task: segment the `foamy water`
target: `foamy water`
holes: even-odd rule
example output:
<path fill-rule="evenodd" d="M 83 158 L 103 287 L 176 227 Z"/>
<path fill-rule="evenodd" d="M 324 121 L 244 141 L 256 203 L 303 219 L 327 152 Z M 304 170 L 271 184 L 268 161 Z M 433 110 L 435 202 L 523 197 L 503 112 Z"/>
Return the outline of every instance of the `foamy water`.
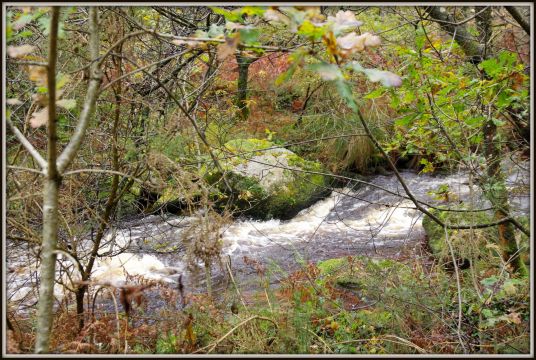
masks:
<path fill-rule="evenodd" d="M 330 196 L 305 209 L 289 221 L 273 220 L 264 221 L 238 220 L 221 228 L 222 258 L 230 257 L 236 278 L 244 283 L 256 271 L 247 263 L 253 260 L 265 268 L 294 269 L 303 261 L 316 261 L 337 256 L 354 255 L 395 256 L 410 252 L 423 239 L 422 216 L 411 201 L 370 185 L 358 185 L 334 190 Z M 117 285 L 127 282 L 130 275 L 170 284 L 177 283 L 179 275 L 183 275 L 183 281 L 192 288 L 202 288 L 203 277 L 190 275 L 187 270 L 183 238 L 186 230 L 195 223 L 195 217 L 162 216 L 151 215 L 142 219 L 121 224 L 107 233 L 92 275 L 93 282 L 109 282 Z M 442 204 L 428 193 L 442 184 L 448 184 L 455 200 L 469 201 L 471 192 L 464 174 L 433 176 L 402 172 L 405 181 L 418 199 L 429 203 Z M 9 288 L 14 291 L 13 298 L 19 300 L 30 294 L 33 286 L 29 279 L 36 279 L 37 270 L 34 264 L 13 264 L 18 270 L 10 273 Z M 368 182 L 404 196 L 404 191 L 394 176 L 375 176 Z M 517 213 L 529 213 L 529 201 L 526 193 L 512 198 L 512 208 Z M 474 186 L 474 206 L 482 208 L 490 206 Z M 520 181 L 528 182 L 528 172 L 520 174 L 509 174 L 509 181 L 518 185 Z M 216 283 L 225 277 L 224 272 L 215 266 L 213 272 Z M 87 248 L 92 244 L 88 240 L 80 245 Z M 61 298 L 61 287 L 56 294 Z M 27 302 L 31 302 L 32 296 L 27 296 Z"/>

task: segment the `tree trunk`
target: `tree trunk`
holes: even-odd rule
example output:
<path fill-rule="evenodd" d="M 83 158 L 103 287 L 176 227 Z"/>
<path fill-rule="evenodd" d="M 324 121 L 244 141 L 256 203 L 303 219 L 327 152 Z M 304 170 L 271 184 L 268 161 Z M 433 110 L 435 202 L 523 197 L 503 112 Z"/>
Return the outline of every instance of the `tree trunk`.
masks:
<path fill-rule="evenodd" d="M 526 34 L 530 36 L 530 25 L 528 21 L 527 22 L 515 6 L 505 6 L 505 8 L 516 21 L 523 29 L 526 33 Z"/>
<path fill-rule="evenodd" d="M 478 41 L 474 41 L 469 33 L 465 24 L 456 26 L 454 18 L 446 12 L 441 12 L 439 7 L 428 7 L 424 9 L 433 20 L 438 21 L 441 28 L 452 36 L 456 36 L 456 40 L 470 61 L 475 65 L 488 58 L 491 52 L 489 46 L 492 33 L 491 20 L 491 7 L 475 7 L 476 22 L 479 32 Z M 484 141 L 484 151 L 486 159 L 487 172 L 487 179 L 482 184 L 482 191 L 492 204 L 494 208 L 494 216 L 496 220 L 500 220 L 511 215 L 508 200 L 508 192 L 505 185 L 504 176 L 500 165 L 502 152 L 497 128 L 493 121 L 492 115 L 489 115 L 483 127 Z M 521 258 L 515 237 L 515 230 L 512 222 L 506 222 L 498 225 L 498 237 L 504 261 L 510 261 L 515 271 L 523 275 L 527 274 L 527 270 Z M 482 110 L 484 114 L 489 113 L 483 105 Z"/>
<path fill-rule="evenodd" d="M 43 232 L 40 273 L 40 284 L 35 353 L 48 353 L 53 320 L 53 311 L 55 275 L 55 268 L 58 227 L 58 199 L 61 176 L 75 157 L 81 145 L 94 110 L 102 77 L 98 62 L 94 60 L 90 67 L 91 75 L 86 96 L 79 119 L 78 123 L 69 142 L 61 154 L 57 157 L 56 106 L 55 101 L 49 101 L 48 108 L 47 139 L 47 160 L 43 170 L 45 174 L 43 216 Z M 47 69 L 47 87 L 49 99 L 56 99 L 56 71 L 59 13 L 59 7 L 52 7 L 48 64 Z M 97 59 L 99 55 L 98 8 L 94 6 L 89 8 L 89 19 L 90 35 L 89 48 L 92 59 Z"/>
<path fill-rule="evenodd" d="M 76 308 L 78 321 L 79 331 L 83 328 L 85 320 L 84 319 L 84 296 L 87 289 L 87 285 L 80 285 L 76 290 L 75 296 L 76 300 Z"/>
<path fill-rule="evenodd" d="M 48 353 L 53 320 L 53 312 L 56 256 L 55 252 L 57 244 L 58 224 L 58 203 L 59 189 L 61 181 L 56 164 L 57 155 L 56 110 L 56 106 L 53 100 L 48 104 L 47 149 L 47 160 L 46 177 L 43 192 L 43 221 L 39 295 L 37 321 L 37 327 L 35 353 Z M 56 82 L 55 77 L 57 57 L 57 41 L 59 18 L 59 7 L 52 7 L 51 14 L 49 53 L 47 76 L 48 95 L 50 99 L 56 99 Z"/>
<path fill-rule="evenodd" d="M 55 270 L 56 254 L 53 252 L 56 251 L 58 227 L 58 195 L 60 182 L 56 179 L 47 178 L 45 181 L 44 192 L 43 221 L 43 236 L 41 256 L 40 279 L 36 342 L 35 353 L 49 353 L 49 336 L 52 328 L 53 318 L 53 311 L 55 276 Z"/>
<path fill-rule="evenodd" d="M 483 128 L 484 140 L 484 150 L 487 166 L 487 178 L 485 182 L 483 191 L 494 207 L 494 215 L 497 221 L 510 215 L 510 209 L 508 201 L 508 192 L 505 185 L 505 181 L 503 172 L 501 168 L 501 157 L 502 151 L 497 127 L 493 121 L 491 113 L 487 118 Z M 527 270 L 523 262 L 516 242 L 514 225 L 510 222 L 506 222 L 498 225 L 498 238 L 502 253 L 503 260 L 506 262 L 510 261 L 515 271 L 522 275 L 527 275 Z M 481 58 L 484 59 L 488 58 L 491 35 L 492 35 L 491 20 L 491 7 L 475 7 L 476 21 L 479 32 L 479 41 L 482 49 Z M 483 104 L 483 110 L 486 114 L 486 108 Z"/>
<path fill-rule="evenodd" d="M 103 217 L 101 218 L 94 243 L 93 251 L 90 256 L 90 261 L 82 273 L 82 281 L 86 281 L 90 278 L 99 247 L 108 225 L 109 220 L 117 205 L 120 197 L 117 196 L 119 183 L 119 176 L 115 173 L 112 178 L 111 189 L 106 203 Z M 114 87 L 114 102 L 115 106 L 114 113 L 114 121 L 112 131 L 112 169 L 119 172 L 118 135 L 121 111 L 121 106 L 122 86 L 120 81 Z M 87 285 L 81 285 L 76 292 L 77 316 L 79 323 L 79 330 L 82 330 L 84 323 L 84 296 L 87 289 Z M 115 64 L 115 69 L 118 77 L 122 75 L 122 63 L 121 58 L 117 58 Z M 121 53 L 121 47 L 118 52 Z"/>
<path fill-rule="evenodd" d="M 236 54 L 236 58 L 238 65 L 238 72 L 239 70 L 237 85 L 237 94 L 235 104 L 238 108 L 239 111 L 238 116 L 239 120 L 244 121 L 248 119 L 249 113 L 249 109 L 247 105 L 247 97 L 248 77 L 249 67 L 256 59 L 249 58 L 244 56 L 239 52 Z"/>
<path fill-rule="evenodd" d="M 497 221 L 510 215 L 510 207 L 508 201 L 508 192 L 505 185 L 504 175 L 500 163 L 502 153 L 500 143 L 496 142 L 497 128 L 492 118 L 488 118 L 484 126 L 484 149 L 487 165 L 487 178 L 483 185 L 483 192 L 491 203 L 494 209 L 494 216 Z M 516 240 L 514 225 L 510 222 L 506 222 L 498 225 L 498 238 L 504 262 L 510 262 L 514 270 L 521 275 L 527 275 L 528 272 L 520 254 Z"/>

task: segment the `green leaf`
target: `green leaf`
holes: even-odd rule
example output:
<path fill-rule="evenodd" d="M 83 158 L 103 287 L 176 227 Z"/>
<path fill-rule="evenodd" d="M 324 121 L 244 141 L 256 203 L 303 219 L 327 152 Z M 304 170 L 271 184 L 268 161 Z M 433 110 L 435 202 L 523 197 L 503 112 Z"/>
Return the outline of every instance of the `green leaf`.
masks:
<path fill-rule="evenodd" d="M 486 318 L 491 318 L 495 316 L 496 315 L 495 311 L 494 311 L 490 309 L 483 309 L 482 311 L 482 315 Z"/>
<path fill-rule="evenodd" d="M 429 162 L 427 159 L 423 158 L 420 162 L 421 165 L 425 165 L 423 169 L 422 168 L 421 173 L 429 173 L 434 171 L 435 169 L 433 165 L 433 163 Z"/>
<path fill-rule="evenodd" d="M 308 20 L 306 20 L 299 26 L 297 34 L 301 35 L 306 36 L 312 39 L 313 40 L 320 40 L 324 34 L 326 30 L 327 27 L 324 26 L 318 27 Z"/>
<path fill-rule="evenodd" d="M 508 280 L 503 284 L 502 290 L 507 294 L 505 295 L 511 296 L 516 294 L 517 290 L 514 283 L 512 281 Z"/>
<path fill-rule="evenodd" d="M 221 35 L 223 35 L 225 26 L 223 25 L 211 24 L 211 25 L 208 32 L 208 36 L 211 38 L 215 38 Z"/>
<path fill-rule="evenodd" d="M 275 81 L 275 85 L 280 85 L 286 82 L 292 77 L 298 66 L 298 62 L 293 62 L 287 70 L 279 75 L 276 79 Z"/>
<path fill-rule="evenodd" d="M 348 84 L 347 82 L 342 79 L 339 79 L 335 81 L 335 83 L 336 87 L 341 97 L 352 110 L 357 111 L 358 109 L 357 105 L 353 97 L 353 94 L 351 88 Z"/>
<path fill-rule="evenodd" d="M 70 78 L 68 75 L 64 74 L 59 74 L 57 78 L 56 87 L 58 90 L 62 88 L 70 79 Z"/>
<path fill-rule="evenodd" d="M 416 96 L 415 91 L 410 90 L 410 91 L 405 92 L 403 99 L 403 102 L 407 104 L 412 103 L 415 99 Z"/>
<path fill-rule="evenodd" d="M 385 91 L 385 88 L 377 88 L 365 96 L 363 97 L 366 99 L 375 99 L 380 97 L 384 95 Z"/>
<path fill-rule="evenodd" d="M 455 103 L 452 105 L 454 110 L 458 113 L 463 111 L 465 108 L 465 104 L 461 102 L 457 102 L 459 103 Z"/>
<path fill-rule="evenodd" d="M 289 80 L 291 78 L 298 67 L 302 60 L 305 55 L 305 51 L 297 51 L 289 56 L 289 61 L 290 59 L 291 63 L 290 67 L 276 78 L 275 83 L 276 85 L 280 85 L 285 82 Z"/>
<path fill-rule="evenodd" d="M 425 30 L 421 27 L 423 26 L 419 26 L 417 30 L 415 32 L 415 43 L 416 49 L 422 49 L 424 45 L 426 39 L 424 31 Z"/>
<path fill-rule="evenodd" d="M 29 13 L 25 13 L 27 14 L 22 14 L 16 21 L 12 23 L 12 26 L 14 30 L 18 30 L 21 29 L 29 23 L 34 19 L 34 15 L 33 15 Z"/>
<path fill-rule="evenodd" d="M 413 114 L 409 114 L 399 119 L 396 119 L 394 123 L 395 123 L 395 125 L 406 127 L 409 127 L 412 122 L 418 117 L 418 114 L 416 113 L 411 113 Z"/>
<path fill-rule="evenodd" d="M 517 54 L 516 54 L 512 52 L 504 50 L 500 52 L 498 57 L 501 64 L 503 66 L 507 68 L 510 68 L 513 64 L 517 62 Z"/>
<path fill-rule="evenodd" d="M 498 74 L 500 73 L 501 69 L 500 65 L 496 59 L 489 59 L 480 63 L 478 67 L 486 72 L 486 74 L 490 76 L 490 77 L 494 77 Z"/>
<path fill-rule="evenodd" d="M 222 15 L 227 20 L 232 22 L 236 22 L 243 23 L 243 20 L 241 12 L 240 14 L 241 9 L 238 9 L 231 11 L 216 7 L 210 7 L 211 10 L 216 14 Z"/>
<path fill-rule="evenodd" d="M 398 108 L 400 104 L 400 99 L 398 95 L 396 94 L 392 94 L 391 99 L 391 101 L 390 106 L 394 108 Z"/>
<path fill-rule="evenodd" d="M 8 43 L 12 40 L 13 34 L 12 24 L 8 22 L 8 24 L 6 26 L 6 42 Z"/>
<path fill-rule="evenodd" d="M 512 101 L 512 99 L 506 91 L 502 91 L 498 94 L 496 104 L 499 107 L 505 107 L 509 105 Z"/>
<path fill-rule="evenodd" d="M 476 126 L 480 127 L 482 125 L 486 118 L 482 116 L 479 116 L 475 117 L 469 117 L 464 120 L 464 122 L 468 125 L 472 127 L 476 127 Z"/>
<path fill-rule="evenodd" d="M 489 277 L 481 280 L 481 284 L 487 287 L 492 287 L 499 279 L 497 276 L 493 275 Z"/>
<path fill-rule="evenodd" d="M 25 38 L 33 35 L 33 32 L 30 30 L 25 30 L 17 34 L 17 37 Z"/>
<path fill-rule="evenodd" d="M 364 72 L 365 68 L 362 67 L 359 62 L 355 61 L 352 61 L 346 65 L 346 69 L 347 68 L 356 72 Z"/>
<path fill-rule="evenodd" d="M 74 99 L 62 99 L 56 101 L 56 105 L 65 109 L 70 110 L 76 107 L 76 100 Z"/>
<path fill-rule="evenodd" d="M 257 41 L 259 36 L 260 36 L 260 32 L 258 29 L 252 28 L 244 28 L 239 30 L 241 43 L 242 42 L 248 44 L 249 44 L 253 43 Z"/>
<path fill-rule="evenodd" d="M 342 73 L 338 66 L 334 64 L 324 63 L 318 63 L 312 64 L 307 66 L 307 69 L 317 72 L 323 80 L 329 80 L 327 81 L 336 80 L 343 80 L 344 78 Z"/>
<path fill-rule="evenodd" d="M 491 119 L 494 124 L 495 124 L 495 126 L 499 127 L 505 125 L 505 121 L 503 121 L 499 119 L 493 117 L 492 119 Z"/>
<path fill-rule="evenodd" d="M 48 36 L 50 32 L 50 17 L 48 16 L 43 16 L 38 19 L 38 21 L 39 27 L 43 33 L 43 35 Z"/>

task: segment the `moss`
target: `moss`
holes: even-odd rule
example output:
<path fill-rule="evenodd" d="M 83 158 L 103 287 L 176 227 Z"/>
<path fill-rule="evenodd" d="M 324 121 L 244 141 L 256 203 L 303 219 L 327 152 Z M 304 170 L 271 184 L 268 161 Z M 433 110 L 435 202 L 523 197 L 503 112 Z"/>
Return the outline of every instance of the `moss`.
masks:
<path fill-rule="evenodd" d="M 343 277 L 339 277 L 336 281 L 336 284 L 342 287 L 352 289 L 358 288 L 362 288 L 364 285 L 363 281 L 360 280 L 354 277 L 348 276 L 341 276 Z"/>
<path fill-rule="evenodd" d="M 288 180 L 273 184 L 268 189 L 262 186 L 259 179 L 253 176 L 245 176 L 232 171 L 236 166 L 247 162 L 249 157 L 266 154 L 262 151 L 277 145 L 265 139 L 236 139 L 224 144 L 227 149 L 236 153 L 249 152 L 244 157 L 238 156 L 221 161 L 222 168 L 227 171 L 226 176 L 233 190 L 232 193 L 235 207 L 242 214 L 261 219 L 268 219 L 272 218 L 289 219 L 295 215 L 301 210 L 328 194 L 326 176 L 319 174 L 310 174 L 305 171 L 323 172 L 323 168 L 320 163 L 303 159 L 295 154 L 286 152 L 274 152 L 275 157 L 285 157 L 289 166 L 298 170 L 283 169 L 283 177 Z M 206 173 L 205 178 L 209 183 L 217 186 L 220 192 L 231 195 L 221 179 L 222 175 L 220 171 L 210 171 Z M 216 156 L 223 157 L 223 153 L 219 152 Z"/>
<path fill-rule="evenodd" d="M 138 183 L 135 183 L 131 186 L 130 191 L 131 193 L 136 196 L 140 196 L 141 189 Z"/>
<path fill-rule="evenodd" d="M 348 265 L 348 260 L 345 256 L 344 258 L 335 258 L 322 261 L 317 264 L 317 266 L 323 276 L 334 272 L 340 269 L 344 266 Z"/>
<path fill-rule="evenodd" d="M 518 236 L 517 240 L 518 244 L 521 249 L 521 256 L 525 264 L 530 264 L 530 241 L 529 237 L 520 231 L 518 231 Z M 530 220 L 529 216 L 521 216 L 518 220 L 525 228 L 530 229 Z"/>
<path fill-rule="evenodd" d="M 267 140 L 261 139 L 250 138 L 248 139 L 235 139 L 230 141 L 225 144 L 225 148 L 232 152 L 236 153 L 249 152 L 253 152 L 267 149 L 276 146 L 275 144 Z"/>
<path fill-rule="evenodd" d="M 468 230 L 448 230 L 448 235 L 453 247 L 455 253 L 464 258 L 474 258 L 479 249 L 485 247 L 487 242 L 491 241 L 496 243 L 497 239 L 496 227 L 488 227 L 490 228 Z M 428 238 L 428 244 L 433 255 L 439 259 L 445 260 L 451 257 L 445 238 L 445 229 L 433 221 L 430 217 L 425 215 L 423 222 L 423 226 Z M 493 222 L 492 216 L 485 212 L 463 212 L 443 211 L 436 209 L 430 209 L 431 213 L 435 215 L 444 222 L 453 225 L 467 225 L 470 221 L 475 224 Z M 464 209 L 463 205 L 456 209 Z"/>
<path fill-rule="evenodd" d="M 172 187 L 166 187 L 160 194 L 159 198 L 158 199 L 155 204 L 156 205 L 161 205 L 172 201 L 177 199 L 177 194 Z"/>
<path fill-rule="evenodd" d="M 185 155 L 184 149 L 187 148 L 185 139 L 179 135 L 169 136 L 160 134 L 152 137 L 151 136 L 150 147 L 155 151 L 163 154 L 167 157 L 173 160 L 178 161 L 181 157 Z"/>

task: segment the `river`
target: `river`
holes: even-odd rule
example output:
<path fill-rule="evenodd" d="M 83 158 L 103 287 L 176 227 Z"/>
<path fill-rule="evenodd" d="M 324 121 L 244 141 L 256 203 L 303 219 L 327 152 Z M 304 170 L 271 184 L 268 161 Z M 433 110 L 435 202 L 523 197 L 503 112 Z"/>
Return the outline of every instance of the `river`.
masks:
<path fill-rule="evenodd" d="M 259 269 L 268 275 L 272 284 L 276 284 L 283 277 L 303 264 L 340 256 L 357 255 L 398 258 L 423 255 L 425 235 L 422 225 L 422 215 L 405 196 L 403 189 L 394 175 L 375 175 L 367 180 L 368 184 L 358 183 L 354 186 L 334 189 L 330 196 L 305 209 L 292 219 L 287 221 L 276 220 L 258 221 L 243 219 L 235 220 L 221 227 L 222 259 L 230 259 L 232 271 L 236 281 L 242 288 L 254 288 L 258 282 L 256 274 Z M 195 223 L 196 216 L 180 216 L 163 214 L 147 216 L 117 223 L 107 234 L 92 276 L 94 281 L 109 282 L 118 285 L 129 282 L 130 277 L 142 277 L 176 287 L 180 278 L 188 292 L 202 292 L 205 288 L 205 276 L 202 263 L 198 264 L 199 272 L 192 272 L 187 269 L 186 253 L 181 240 L 187 229 Z M 489 203 L 483 199 L 476 186 L 470 191 L 466 174 L 432 175 L 403 171 L 402 176 L 416 198 L 428 203 L 445 204 L 443 200 L 436 200 L 431 192 L 443 184 L 449 185 L 452 205 L 461 200 L 465 202 L 472 201 L 477 208 L 489 207 Z M 529 174 L 525 169 L 515 167 L 516 171 L 509 171 L 508 185 L 511 190 L 511 205 L 515 214 L 529 214 Z M 11 300 L 21 300 L 27 304 L 32 303 L 32 286 L 23 283 L 36 278 L 37 270 L 26 262 L 23 270 L 9 271 L 8 285 L 14 292 Z M 228 285 L 227 270 L 215 264 L 212 268 L 213 285 L 216 291 Z M 62 297 L 61 287 L 57 286 L 57 296 Z M 120 251 L 118 256 L 105 256 Z M 17 267 L 17 261 L 13 260 L 10 265 Z M 514 190 L 521 188 L 525 191 Z"/>

